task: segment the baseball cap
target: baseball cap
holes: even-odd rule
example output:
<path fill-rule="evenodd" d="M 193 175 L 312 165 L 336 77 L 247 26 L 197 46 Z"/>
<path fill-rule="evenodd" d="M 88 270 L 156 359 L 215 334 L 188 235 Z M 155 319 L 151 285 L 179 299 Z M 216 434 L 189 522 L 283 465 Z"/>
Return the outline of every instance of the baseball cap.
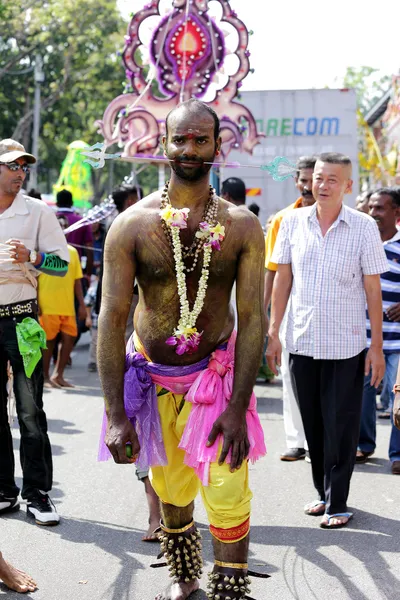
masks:
<path fill-rule="evenodd" d="M 31 164 L 36 163 L 36 159 L 33 155 L 26 152 L 24 146 L 18 142 L 12 139 L 5 139 L 0 141 L 0 163 L 9 163 L 14 161 L 22 157 L 26 159 L 27 163 Z"/>

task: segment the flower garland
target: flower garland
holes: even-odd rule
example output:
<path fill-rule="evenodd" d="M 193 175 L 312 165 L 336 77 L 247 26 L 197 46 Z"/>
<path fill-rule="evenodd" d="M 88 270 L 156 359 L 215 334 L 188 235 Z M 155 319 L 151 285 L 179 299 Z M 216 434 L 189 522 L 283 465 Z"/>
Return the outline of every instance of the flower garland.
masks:
<path fill-rule="evenodd" d="M 182 247 L 180 237 L 180 229 L 187 229 L 187 221 L 190 208 L 176 209 L 170 203 L 159 212 L 161 217 L 171 232 L 180 307 L 180 317 L 177 327 L 174 331 L 173 335 L 166 340 L 166 344 L 176 347 L 176 352 L 179 356 L 185 353 L 192 354 L 197 351 L 203 333 L 198 332 L 195 325 L 199 315 L 203 308 L 207 287 L 212 250 L 221 250 L 220 244 L 225 236 L 225 228 L 218 223 L 213 225 L 205 221 L 201 222 L 195 236 L 203 241 L 203 265 L 197 293 L 194 305 L 191 312 L 187 296 L 186 277 L 182 254 Z"/>

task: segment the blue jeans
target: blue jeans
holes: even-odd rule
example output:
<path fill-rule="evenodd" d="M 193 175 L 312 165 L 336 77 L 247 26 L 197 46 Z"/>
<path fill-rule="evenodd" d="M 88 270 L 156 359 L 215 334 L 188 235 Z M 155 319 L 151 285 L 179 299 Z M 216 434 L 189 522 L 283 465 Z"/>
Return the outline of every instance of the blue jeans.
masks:
<path fill-rule="evenodd" d="M 52 488 L 52 455 L 47 430 L 46 416 L 43 410 L 43 375 L 42 360 L 40 360 L 30 379 L 26 376 L 21 355 L 18 348 L 16 333 L 16 321 L 20 321 L 24 317 L 19 317 L 15 319 L 0 319 L 0 492 L 9 497 L 18 496 L 19 490 L 15 483 L 14 474 L 14 458 L 12 438 L 8 421 L 7 406 L 7 373 L 6 368 L 8 359 L 10 361 L 13 371 L 16 406 L 21 436 L 20 447 L 20 458 L 23 475 L 22 497 L 27 498 L 37 489 L 47 492 Z"/>
<path fill-rule="evenodd" d="M 364 377 L 364 385 L 362 411 L 361 418 L 359 442 L 358 446 L 361 451 L 366 452 L 374 452 L 376 445 L 376 388 L 370 385 L 371 377 L 371 373 Z M 390 410 L 393 406 L 394 396 L 392 390 L 396 380 L 397 370 L 400 354 L 396 353 L 388 353 L 384 352 L 386 367 L 385 379 L 386 387 L 390 392 Z M 391 461 L 400 460 L 400 431 L 394 426 L 392 420 L 392 428 L 389 446 L 389 457 Z"/>
<path fill-rule="evenodd" d="M 388 381 L 386 373 L 385 374 L 382 384 L 382 391 L 380 395 L 380 402 L 382 406 L 382 410 L 387 411 L 391 410 L 391 406 L 393 403 L 393 399 L 392 388 L 388 385 Z"/>

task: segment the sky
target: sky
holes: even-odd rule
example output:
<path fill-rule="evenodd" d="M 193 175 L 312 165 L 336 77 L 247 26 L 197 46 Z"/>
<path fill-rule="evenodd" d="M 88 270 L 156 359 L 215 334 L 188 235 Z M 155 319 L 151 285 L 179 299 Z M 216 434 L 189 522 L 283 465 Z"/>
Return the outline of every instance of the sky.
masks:
<path fill-rule="evenodd" d="M 230 4 L 249 30 L 254 31 L 249 43 L 251 67 L 256 70 L 243 81 L 243 90 L 280 89 L 301 89 L 331 87 L 340 87 L 347 67 L 370 66 L 379 69 L 382 75 L 390 75 L 398 72 L 400 68 L 399 37 L 400 0 L 383 0 L 380 5 L 374 1 L 356 0 L 335 0 L 329 3 L 318 0 L 231 0 Z M 130 12 L 140 10 L 146 4 L 146 0 L 117 0 L 122 13 L 128 19 Z"/>

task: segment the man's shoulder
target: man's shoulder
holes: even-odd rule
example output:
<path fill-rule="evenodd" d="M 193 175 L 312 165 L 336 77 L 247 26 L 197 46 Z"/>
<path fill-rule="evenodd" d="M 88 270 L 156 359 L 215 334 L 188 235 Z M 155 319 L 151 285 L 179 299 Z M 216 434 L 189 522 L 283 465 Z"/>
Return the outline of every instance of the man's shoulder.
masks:
<path fill-rule="evenodd" d="M 367 214 L 363 212 L 344 204 L 343 203 L 343 208 L 346 216 L 353 222 L 366 225 L 367 224 L 376 224 L 373 218 Z"/>
<path fill-rule="evenodd" d="M 25 203 L 30 213 L 31 212 L 43 212 L 48 214 L 54 212 L 45 202 L 39 199 L 33 198 L 26 194 L 22 194 L 22 199 Z"/>
<path fill-rule="evenodd" d="M 114 237 L 116 235 L 127 235 L 132 237 L 132 233 L 139 232 L 146 230 L 147 232 L 155 226 L 160 220 L 160 209 L 161 193 L 157 191 L 144 198 L 117 215 L 111 224 L 107 232 L 107 240 L 110 234 Z"/>
<path fill-rule="evenodd" d="M 233 227 L 232 231 L 234 231 L 237 236 L 239 235 L 241 239 L 254 235 L 255 232 L 262 231 L 262 228 L 258 217 L 248 209 L 247 205 L 241 205 L 237 206 L 230 202 L 218 197 L 219 203 L 219 219 L 222 225 Z"/>
<path fill-rule="evenodd" d="M 144 219 L 148 219 L 149 217 L 159 215 L 160 209 L 161 195 L 160 191 L 156 191 L 140 200 L 125 210 L 117 216 L 113 223 L 131 223 L 136 221 L 140 221 Z"/>

